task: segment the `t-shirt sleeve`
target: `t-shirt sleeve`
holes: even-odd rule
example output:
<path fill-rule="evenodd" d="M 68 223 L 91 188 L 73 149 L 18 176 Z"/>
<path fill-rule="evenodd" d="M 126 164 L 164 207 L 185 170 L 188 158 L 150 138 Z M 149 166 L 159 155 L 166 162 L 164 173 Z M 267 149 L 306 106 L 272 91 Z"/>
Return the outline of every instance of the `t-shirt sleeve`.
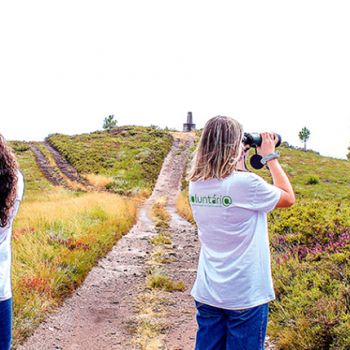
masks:
<path fill-rule="evenodd" d="M 264 179 L 257 175 L 258 176 L 254 176 L 253 185 L 253 198 L 252 205 L 254 210 L 266 212 L 272 211 L 275 207 L 279 200 L 281 195 L 281 190 L 277 187 L 268 183 Z"/>
<path fill-rule="evenodd" d="M 18 175 L 17 191 L 16 200 L 21 201 L 23 199 L 24 191 L 24 179 L 23 175 L 21 171 L 18 171 L 17 175 Z"/>
<path fill-rule="evenodd" d="M 16 199 L 14 204 L 12 213 L 12 217 L 15 217 L 17 214 L 19 208 L 20 202 L 21 201 L 22 201 L 24 193 L 24 178 L 21 172 L 19 171 L 18 170 L 17 177 L 18 175 L 17 190 Z"/>

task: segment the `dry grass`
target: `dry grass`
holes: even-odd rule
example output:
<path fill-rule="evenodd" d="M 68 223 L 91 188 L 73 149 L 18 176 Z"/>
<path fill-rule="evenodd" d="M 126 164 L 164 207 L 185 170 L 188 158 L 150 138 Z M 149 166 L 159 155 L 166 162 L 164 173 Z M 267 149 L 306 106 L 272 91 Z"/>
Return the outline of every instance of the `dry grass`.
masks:
<path fill-rule="evenodd" d="M 110 185 L 113 181 L 113 177 L 96 174 L 84 174 L 83 176 L 90 184 L 99 189 L 104 190 L 106 189 L 108 185 Z"/>
<path fill-rule="evenodd" d="M 166 210 L 163 206 L 159 204 L 155 204 L 152 209 L 154 215 L 157 219 L 157 221 L 161 221 L 168 222 L 169 222 L 171 218 L 167 211 Z M 157 224 L 157 222 L 156 221 L 156 226 Z"/>
<path fill-rule="evenodd" d="M 26 201 L 22 204 L 14 227 L 13 244 L 13 269 L 12 282 L 14 297 L 14 342 L 15 346 L 38 325 L 52 307 L 61 303 L 64 298 L 83 282 L 87 274 L 95 264 L 97 260 L 106 254 L 120 237 L 130 229 L 137 219 L 137 207 L 141 200 L 140 198 L 128 198 L 108 193 L 74 193 L 66 191 L 58 190 L 47 195 Z"/>
<path fill-rule="evenodd" d="M 150 260 L 149 258 L 146 262 L 146 264 L 151 265 L 162 265 L 164 262 L 164 258 L 165 252 L 163 248 L 162 247 L 158 247 L 152 251 L 150 255 Z"/>
<path fill-rule="evenodd" d="M 121 218 L 129 216 L 127 211 L 134 207 L 133 205 L 127 205 L 127 201 L 129 198 L 107 193 L 92 193 L 77 195 L 73 195 L 67 192 L 58 192 L 47 195 L 47 201 L 26 202 L 21 205 L 17 220 L 17 226 L 22 226 L 26 224 L 42 223 L 44 221 L 47 223 L 51 223 L 57 220 L 61 220 L 74 219 L 74 216 L 78 214 L 85 214 L 93 208 L 100 206 L 110 215 Z M 135 209 L 133 209 L 130 214 L 135 214 Z"/>
<path fill-rule="evenodd" d="M 167 196 L 161 196 L 158 198 L 157 199 L 154 204 L 158 206 L 164 206 L 162 207 L 166 206 L 167 202 Z"/>
<path fill-rule="evenodd" d="M 165 339 L 164 333 L 167 329 L 167 325 L 166 316 L 167 316 L 166 307 L 172 303 L 167 298 L 161 297 L 157 291 L 148 291 L 138 297 L 137 302 L 138 315 L 135 320 L 135 325 L 134 332 L 136 336 L 133 341 L 141 350 L 158 350 L 163 348 Z"/>
<path fill-rule="evenodd" d="M 80 191 L 87 192 L 90 190 L 87 187 L 80 183 L 76 181 L 74 181 L 68 178 L 65 174 L 61 173 L 62 178 L 63 177 L 69 188 L 70 189 L 76 191 Z"/>
<path fill-rule="evenodd" d="M 150 242 L 151 243 L 155 245 L 170 245 L 171 243 L 171 238 L 169 234 L 170 233 L 165 232 L 161 232 L 153 237 L 149 240 Z"/>
<path fill-rule="evenodd" d="M 150 275 L 147 280 L 147 287 L 150 289 L 160 289 L 168 292 L 179 291 L 183 291 L 187 288 L 186 287 L 183 281 L 176 281 L 171 279 L 170 277 L 163 273 L 157 273 Z"/>
<path fill-rule="evenodd" d="M 170 133 L 174 138 L 178 138 L 182 140 L 187 140 L 191 137 L 196 137 L 196 136 L 195 132 L 181 132 L 175 131 L 177 132 L 170 132 Z"/>
<path fill-rule="evenodd" d="M 169 227 L 169 223 L 171 219 L 170 215 L 167 211 L 165 207 L 167 200 L 165 197 L 162 197 L 152 205 L 150 216 L 154 220 L 156 228 L 163 228 L 165 229 Z"/>
<path fill-rule="evenodd" d="M 185 191 L 180 192 L 177 198 L 176 204 L 176 208 L 179 215 L 188 221 L 193 224 L 195 224 L 195 220 L 194 220 L 192 212 L 188 198 L 188 193 L 185 189 Z"/>

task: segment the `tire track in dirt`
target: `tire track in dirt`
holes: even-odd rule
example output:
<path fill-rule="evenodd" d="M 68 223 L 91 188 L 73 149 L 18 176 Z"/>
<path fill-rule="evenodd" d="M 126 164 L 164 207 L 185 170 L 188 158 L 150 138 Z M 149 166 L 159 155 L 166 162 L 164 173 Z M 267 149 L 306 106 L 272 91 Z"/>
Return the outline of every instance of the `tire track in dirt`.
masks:
<path fill-rule="evenodd" d="M 97 265 L 90 272 L 84 282 L 73 295 L 65 300 L 62 306 L 48 316 L 47 320 L 37 328 L 32 336 L 18 349 L 39 350 L 63 349 L 67 350 L 80 349 L 88 350 L 119 349 L 136 349 L 132 341 L 133 336 L 130 326 L 130 320 L 135 317 L 135 301 L 138 295 L 144 290 L 146 274 L 146 268 L 145 261 L 148 257 L 152 248 L 148 239 L 156 234 L 154 224 L 147 214 L 150 208 L 158 198 L 165 195 L 171 196 L 175 202 L 176 194 L 179 190 L 184 166 L 186 162 L 189 142 L 185 144 L 180 138 L 175 138 L 171 150 L 165 159 L 159 176 L 151 196 L 144 203 L 140 209 L 137 223 L 133 227 L 113 248 L 107 256 L 99 261 Z"/>
<path fill-rule="evenodd" d="M 46 178 L 53 184 L 57 186 L 63 186 L 67 188 L 69 188 L 68 187 L 64 179 L 60 174 L 55 168 L 51 166 L 46 158 L 40 150 L 34 143 L 30 143 L 29 146 L 35 157 L 37 164 L 43 173 Z"/>
<path fill-rule="evenodd" d="M 68 177 L 71 181 L 75 181 L 80 183 L 83 185 L 88 186 L 90 185 L 85 179 L 81 177 L 77 170 L 64 158 L 56 148 L 52 146 L 48 140 L 46 139 L 43 144 L 52 155 L 58 167 L 63 174 Z"/>
<path fill-rule="evenodd" d="M 74 181 L 69 178 L 62 172 L 58 166 L 53 154 L 46 148 L 44 143 L 40 142 L 30 142 L 30 147 L 35 156 L 37 164 L 46 178 L 54 185 L 62 186 L 69 190 L 76 191 L 90 191 L 101 192 L 102 190 L 94 187 L 90 185 L 90 186 L 83 185 L 81 182 Z M 42 148 L 39 148 L 39 145 L 45 147 L 48 153 L 44 152 Z"/>

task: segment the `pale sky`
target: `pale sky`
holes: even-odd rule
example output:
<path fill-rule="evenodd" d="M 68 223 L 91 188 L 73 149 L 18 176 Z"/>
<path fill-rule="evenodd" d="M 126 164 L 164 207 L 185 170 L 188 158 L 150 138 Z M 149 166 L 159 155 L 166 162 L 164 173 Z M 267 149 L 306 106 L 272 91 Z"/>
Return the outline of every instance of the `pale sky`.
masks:
<path fill-rule="evenodd" d="M 333 0 L 249 1 L 133 0 L 100 0 L 20 1 L 0 1 L 1 54 L 0 59 L 0 132 L 8 139 L 40 140 L 54 132 L 73 134 L 101 130 L 104 117 L 114 113 L 119 125 L 131 124 L 168 126 L 181 129 L 188 111 L 192 111 L 196 125 L 201 128 L 209 118 L 219 114 L 234 117 L 243 124 L 245 131 L 276 131 L 291 144 L 302 146 L 297 134 L 304 125 L 312 131 L 308 146 L 324 155 L 345 158 L 350 140 L 350 2 Z"/>

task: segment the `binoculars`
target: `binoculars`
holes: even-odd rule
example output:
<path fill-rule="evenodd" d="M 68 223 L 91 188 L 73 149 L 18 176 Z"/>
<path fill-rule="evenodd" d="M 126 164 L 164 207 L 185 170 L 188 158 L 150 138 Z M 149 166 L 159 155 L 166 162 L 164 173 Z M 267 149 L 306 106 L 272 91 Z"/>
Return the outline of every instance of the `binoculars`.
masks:
<path fill-rule="evenodd" d="M 260 134 L 258 133 L 246 133 L 245 131 L 244 135 L 243 140 L 242 139 L 243 144 L 248 145 L 251 147 L 260 147 L 262 142 L 262 138 Z M 278 134 L 276 134 L 278 138 L 278 143 L 277 141 L 276 147 L 280 146 L 282 140 L 280 135 Z"/>
<path fill-rule="evenodd" d="M 255 154 L 250 158 L 250 162 L 251 166 L 255 169 L 260 169 L 264 166 L 261 162 L 262 157 L 258 154 L 257 153 L 256 147 L 260 147 L 262 142 L 262 138 L 260 134 L 258 133 L 244 133 L 244 136 L 242 142 L 244 145 L 248 145 L 253 148 L 255 148 Z M 275 146 L 276 147 L 280 146 L 282 140 L 280 135 L 276 134 L 278 140 Z"/>

